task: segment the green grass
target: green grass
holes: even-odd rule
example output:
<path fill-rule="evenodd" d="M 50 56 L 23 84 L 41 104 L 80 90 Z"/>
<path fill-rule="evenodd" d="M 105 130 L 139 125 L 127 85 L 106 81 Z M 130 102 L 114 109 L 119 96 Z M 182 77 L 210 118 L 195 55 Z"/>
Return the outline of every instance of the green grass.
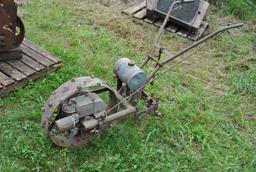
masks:
<path fill-rule="evenodd" d="M 226 57 L 226 62 L 230 64 L 229 65 L 226 69 L 228 81 L 231 86 L 232 90 L 236 93 L 239 93 L 244 95 L 248 95 L 248 94 L 254 97 L 256 97 L 256 75 L 255 71 L 256 67 L 255 58 L 255 52 L 251 51 L 254 43 L 255 45 L 256 33 L 252 34 L 244 33 L 238 36 L 234 36 L 231 42 L 226 39 L 222 40 L 226 42 L 227 48 L 230 50 Z M 242 46 L 237 44 L 238 45 L 233 44 L 236 42 L 240 42 L 243 41 L 243 45 Z"/>
<path fill-rule="evenodd" d="M 61 149 L 53 146 L 40 126 L 41 108 L 50 94 L 64 82 L 78 76 L 93 75 L 105 80 L 114 88 L 115 82 L 112 73 L 113 64 L 121 56 L 129 57 L 139 63 L 145 58 L 157 30 L 148 24 L 139 25 L 119 13 L 92 1 L 74 1 L 47 0 L 43 1 L 24 1 L 21 7 L 24 21 L 27 27 L 27 38 L 35 42 L 63 60 L 64 67 L 58 71 L 49 75 L 43 79 L 38 80 L 0 100 L 0 171 L 137 171 L 256 171 L 256 123 L 255 118 L 247 118 L 256 116 L 256 77 L 255 53 L 252 48 L 256 37 L 255 30 L 256 26 L 252 20 L 247 21 L 246 27 L 222 36 L 215 40 L 193 58 L 156 82 L 154 87 L 147 89 L 161 97 L 160 111 L 164 114 L 163 119 L 147 115 L 142 121 L 135 121 L 132 117 L 116 123 L 103 135 L 88 145 L 74 149 Z M 231 22 L 241 22 L 234 17 L 230 16 L 223 17 L 216 6 L 212 6 L 209 13 L 210 31 L 214 30 L 219 26 Z M 186 40 L 171 34 L 166 34 L 163 38 L 163 42 L 173 53 L 187 45 Z"/>
<path fill-rule="evenodd" d="M 256 8 L 256 1 L 254 0 L 210 0 L 211 3 L 216 5 L 222 10 L 224 14 L 231 14 L 241 19 L 248 20 L 254 20 L 255 22 Z"/>

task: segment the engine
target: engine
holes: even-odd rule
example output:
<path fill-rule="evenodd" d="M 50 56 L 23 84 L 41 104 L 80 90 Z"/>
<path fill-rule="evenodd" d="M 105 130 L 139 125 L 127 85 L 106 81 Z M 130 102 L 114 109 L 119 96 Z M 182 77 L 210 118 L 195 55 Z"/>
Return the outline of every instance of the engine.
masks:
<path fill-rule="evenodd" d="M 103 117 L 106 114 L 104 113 L 106 110 L 106 106 L 104 102 L 98 94 L 92 93 L 89 93 L 80 95 L 77 96 L 69 99 L 62 104 L 61 111 L 61 119 L 60 119 L 55 122 L 58 131 L 66 131 L 74 129 L 79 122 L 80 120 L 84 120 Z"/>

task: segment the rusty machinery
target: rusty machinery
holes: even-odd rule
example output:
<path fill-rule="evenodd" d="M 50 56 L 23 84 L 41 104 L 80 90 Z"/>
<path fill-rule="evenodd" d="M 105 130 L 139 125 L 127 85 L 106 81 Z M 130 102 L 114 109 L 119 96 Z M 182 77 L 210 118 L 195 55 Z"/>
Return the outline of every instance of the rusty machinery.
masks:
<path fill-rule="evenodd" d="M 243 24 L 228 25 L 216 31 L 196 42 L 174 55 L 172 55 L 160 45 L 160 38 L 168 21 L 168 17 L 173 10 L 175 10 L 176 6 L 191 1 L 175 1 L 169 9 L 165 19 L 158 33 L 155 41 L 149 53 L 147 59 L 138 67 L 132 60 L 125 58 L 118 59 L 113 71 L 117 79 L 117 88 L 113 89 L 108 86 L 106 82 L 94 77 L 82 77 L 73 79 L 67 82 L 54 91 L 45 104 L 42 111 L 42 125 L 46 131 L 48 136 L 54 144 L 63 147 L 75 147 L 83 145 L 94 139 L 109 128 L 112 122 L 132 114 L 138 117 L 146 113 L 158 114 L 159 100 L 146 92 L 146 86 L 153 84 L 156 79 L 163 76 L 166 73 L 191 56 L 188 56 L 180 61 L 175 63 L 170 68 L 166 65 L 185 54 L 194 48 L 208 40 L 230 29 L 241 27 Z M 143 71 L 148 64 L 152 61 L 155 67 L 152 72 L 148 75 Z M 162 74 L 156 75 L 162 67 L 168 68 Z M 140 107 L 143 103 L 143 108 Z"/>
<path fill-rule="evenodd" d="M 192 0 L 190 1 L 192 2 L 188 3 L 181 4 L 181 7 L 175 10 L 174 10 L 170 13 L 168 21 L 188 30 L 195 31 L 196 31 L 202 26 L 203 20 L 206 15 L 209 5 L 209 3 L 204 0 Z M 163 19 L 165 18 L 170 6 L 175 3 L 176 0 L 147 0 L 146 2 L 147 16 L 148 17 L 154 20 L 154 19 L 158 19 L 159 17 Z"/>
<path fill-rule="evenodd" d="M 19 47 L 23 40 L 25 35 L 25 29 L 23 23 L 19 17 L 17 15 L 17 4 L 12 0 L 0 0 L 0 60 L 2 60 L 7 56 L 15 58 L 20 58 L 21 56 L 21 50 L 15 49 Z"/>

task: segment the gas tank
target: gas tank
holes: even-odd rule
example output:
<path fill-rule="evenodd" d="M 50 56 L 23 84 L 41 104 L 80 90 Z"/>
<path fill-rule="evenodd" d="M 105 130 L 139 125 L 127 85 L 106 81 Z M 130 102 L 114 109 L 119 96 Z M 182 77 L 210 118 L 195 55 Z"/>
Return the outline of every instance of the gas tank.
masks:
<path fill-rule="evenodd" d="M 116 76 L 124 83 L 127 84 L 128 88 L 133 92 L 137 90 L 146 84 L 148 78 L 147 77 L 143 70 L 138 67 L 133 61 L 127 58 L 122 58 L 117 61 L 113 71 Z"/>

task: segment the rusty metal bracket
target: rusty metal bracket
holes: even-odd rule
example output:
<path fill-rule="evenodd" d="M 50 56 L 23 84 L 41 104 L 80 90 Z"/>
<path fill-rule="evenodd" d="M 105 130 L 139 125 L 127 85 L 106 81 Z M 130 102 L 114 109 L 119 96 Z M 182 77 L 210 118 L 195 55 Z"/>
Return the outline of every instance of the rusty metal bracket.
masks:
<path fill-rule="evenodd" d="M 16 48 L 19 47 L 23 40 L 25 35 L 25 30 L 24 25 L 22 21 L 17 15 L 17 4 L 12 0 L 1 0 L 0 5 L 0 52 L 3 52 L 11 50 Z"/>

